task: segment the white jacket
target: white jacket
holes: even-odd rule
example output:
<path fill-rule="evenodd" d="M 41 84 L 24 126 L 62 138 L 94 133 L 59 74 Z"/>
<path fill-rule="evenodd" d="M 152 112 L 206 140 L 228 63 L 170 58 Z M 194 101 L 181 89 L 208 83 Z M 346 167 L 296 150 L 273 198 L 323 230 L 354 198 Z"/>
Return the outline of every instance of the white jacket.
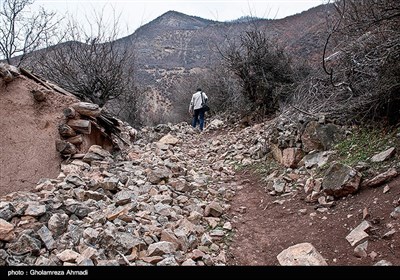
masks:
<path fill-rule="evenodd" d="M 204 101 L 206 102 L 208 99 L 207 95 L 204 92 L 198 91 L 192 95 L 191 101 L 189 107 L 189 111 L 194 110 L 196 110 L 202 108 L 202 100 L 201 93 L 202 93 Z"/>

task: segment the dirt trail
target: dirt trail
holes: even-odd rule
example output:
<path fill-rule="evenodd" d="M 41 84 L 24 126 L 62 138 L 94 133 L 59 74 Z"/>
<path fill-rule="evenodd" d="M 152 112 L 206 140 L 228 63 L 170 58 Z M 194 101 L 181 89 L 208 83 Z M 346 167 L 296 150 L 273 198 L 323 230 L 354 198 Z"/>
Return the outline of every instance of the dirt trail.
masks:
<path fill-rule="evenodd" d="M 301 192 L 292 196 L 282 197 L 273 197 L 266 193 L 263 186 L 254 174 L 237 174 L 243 183 L 243 189 L 238 191 L 233 201 L 231 214 L 235 231 L 229 254 L 229 265 L 279 265 L 276 256 L 283 250 L 298 243 L 309 242 L 323 255 L 329 266 L 342 265 L 372 265 L 383 259 L 390 262 L 394 265 L 400 265 L 400 237 L 398 233 L 400 229 L 400 222 L 391 218 L 390 213 L 394 210 L 393 200 L 400 197 L 400 176 L 388 184 L 391 189 L 389 193 L 383 194 L 383 188 L 367 189 L 362 190 L 357 194 L 339 201 L 328 212 L 322 213 L 314 209 L 316 205 L 306 203 Z M 371 236 L 368 242 L 367 257 L 359 258 L 354 255 L 354 249 L 345 238 L 353 228 L 362 222 L 362 211 L 366 207 L 371 215 L 367 219 L 373 226 Z M 381 237 L 391 229 L 395 229 L 397 233 L 387 240 Z M 245 206 L 246 212 L 242 214 L 236 211 Z M 300 214 L 299 209 L 307 209 L 305 214 Z M 378 254 L 374 259 L 372 251 Z"/>
<path fill-rule="evenodd" d="M 271 266 L 280 265 L 276 256 L 283 250 L 298 243 L 309 242 L 322 254 L 329 266 L 345 266 L 372 265 L 381 260 L 389 261 L 396 266 L 400 264 L 400 221 L 390 217 L 390 213 L 394 210 L 396 201 L 400 196 L 400 176 L 388 184 L 390 191 L 383 194 L 383 187 L 363 189 L 356 194 L 337 201 L 335 206 L 324 212 L 320 212 L 315 203 L 308 203 L 304 201 L 305 196 L 304 191 L 300 189 L 285 196 L 271 196 L 264 190 L 265 185 L 257 174 L 248 170 L 237 173 L 235 177 L 236 182 L 229 183 L 240 185 L 231 203 L 231 209 L 229 216 L 233 225 L 233 233 L 227 256 L 227 265 L 242 266 Z M 364 208 L 368 209 L 369 215 L 367 219 L 372 225 L 367 251 L 368 257 L 359 258 L 354 255 L 354 249 L 345 238 L 353 229 L 363 221 L 362 214 Z M 206 133 L 202 136 L 210 143 L 224 135 L 220 133 Z M 383 235 L 392 229 L 397 232 L 389 238 L 383 238 Z M 192 143 L 203 149 L 208 146 Z M 201 153 L 208 153 L 206 149 Z"/>

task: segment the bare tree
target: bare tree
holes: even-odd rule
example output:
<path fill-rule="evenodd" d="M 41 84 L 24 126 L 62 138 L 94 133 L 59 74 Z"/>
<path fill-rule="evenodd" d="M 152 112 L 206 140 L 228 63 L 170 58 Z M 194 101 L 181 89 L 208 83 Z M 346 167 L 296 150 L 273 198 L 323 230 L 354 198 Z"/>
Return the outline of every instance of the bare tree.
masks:
<path fill-rule="evenodd" d="M 56 14 L 53 12 L 47 12 L 42 8 L 36 13 L 28 11 L 28 7 L 34 3 L 34 0 L 3 0 L 0 9 L 0 55 L 10 64 L 14 63 L 19 66 L 21 62 L 25 59 L 26 55 L 39 48 L 49 45 L 57 32 L 60 20 L 56 18 Z M 13 60 L 11 59 L 15 56 L 19 56 Z"/>
<path fill-rule="evenodd" d="M 400 2 L 396 0 L 336 0 L 335 4 L 337 17 L 337 23 L 328 37 L 332 37 L 334 46 L 336 45 L 334 54 L 324 59 L 324 68 L 329 67 L 328 73 L 330 74 L 332 84 L 336 87 L 335 93 L 336 99 L 342 105 L 336 104 L 331 109 L 340 107 L 345 115 L 352 114 L 352 119 L 362 119 L 366 120 L 386 118 L 390 122 L 400 121 L 400 98 L 398 93 L 400 89 L 400 66 L 398 62 L 400 58 Z"/>
<path fill-rule="evenodd" d="M 323 57 L 323 69 L 314 73 L 298 85 L 292 97 L 291 106 L 312 115 L 323 114 L 342 123 L 358 123 L 376 121 L 380 124 L 397 124 L 400 120 L 400 61 L 400 2 L 396 0 L 342 0 L 334 2 L 336 11 L 331 30 L 328 34 Z"/>
<path fill-rule="evenodd" d="M 94 20 L 87 19 L 87 23 L 79 23 L 74 19 L 70 20 L 67 30 L 67 42 L 52 47 L 43 52 L 41 58 L 37 60 L 33 66 L 34 70 L 67 90 L 73 92 L 84 100 L 92 101 L 102 107 L 112 100 L 116 111 L 122 114 L 132 121 L 132 113 L 137 112 L 136 107 L 140 105 L 137 99 L 139 90 L 135 79 L 135 57 L 131 42 L 118 41 L 118 31 L 119 16 L 113 15 L 111 19 L 105 18 L 104 11 L 99 14 L 95 14 Z M 124 106 L 133 106 L 131 111 L 128 115 Z M 120 102 L 125 104 L 116 104 Z"/>
<path fill-rule="evenodd" d="M 239 41 L 232 41 L 227 48 L 221 51 L 222 56 L 228 68 L 239 78 L 243 93 L 245 97 L 252 106 L 252 109 L 256 109 L 263 112 L 263 114 L 269 114 L 275 112 L 280 97 L 276 90 L 283 85 L 293 83 L 293 72 L 290 60 L 282 48 L 272 42 L 263 31 L 253 28 L 253 30 L 243 32 L 239 37 Z"/>
<path fill-rule="evenodd" d="M 135 81 L 131 90 L 124 93 L 120 95 L 116 98 L 107 102 L 106 107 L 108 110 L 121 119 L 127 122 L 131 125 L 135 127 L 141 127 L 145 122 L 145 118 L 142 117 L 148 112 L 144 112 L 146 91 L 142 88 L 138 87 Z"/>

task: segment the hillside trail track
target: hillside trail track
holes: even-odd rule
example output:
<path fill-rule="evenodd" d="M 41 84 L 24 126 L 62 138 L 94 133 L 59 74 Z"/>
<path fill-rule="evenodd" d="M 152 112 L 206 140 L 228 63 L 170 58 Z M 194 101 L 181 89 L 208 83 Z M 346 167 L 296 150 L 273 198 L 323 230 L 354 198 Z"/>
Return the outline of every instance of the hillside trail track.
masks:
<path fill-rule="evenodd" d="M 381 260 L 389 261 L 396 266 L 400 264 L 400 222 L 391 218 L 390 214 L 394 208 L 394 200 L 400 198 L 400 175 L 387 184 L 390 188 L 389 193 L 383 193 L 383 187 L 363 189 L 356 194 L 336 201 L 336 205 L 325 212 L 320 212 L 315 204 L 305 202 L 305 196 L 304 191 L 299 191 L 280 196 L 271 196 L 265 190 L 265 182 L 261 181 L 261 176 L 249 169 L 236 172 L 231 182 L 226 182 L 226 185 L 236 186 L 236 194 L 230 202 L 230 210 L 226 217 L 232 224 L 233 228 L 232 233 L 226 240 L 228 245 L 227 256 L 227 265 L 234 266 L 274 266 L 279 265 L 277 255 L 285 249 L 298 243 L 309 242 L 320 252 L 329 266 L 370 266 Z M 354 228 L 362 222 L 362 213 L 364 208 L 368 208 L 370 215 L 367 220 L 372 224 L 371 237 L 368 242 L 367 257 L 360 258 L 355 256 L 354 249 L 345 238 Z M 212 164 L 206 158 L 211 141 L 228 141 L 226 131 L 205 131 L 191 142 L 183 143 L 183 149 L 198 149 L 195 156 L 198 162 L 205 164 Z M 398 233 L 390 238 L 381 238 L 389 229 L 394 229 Z"/>

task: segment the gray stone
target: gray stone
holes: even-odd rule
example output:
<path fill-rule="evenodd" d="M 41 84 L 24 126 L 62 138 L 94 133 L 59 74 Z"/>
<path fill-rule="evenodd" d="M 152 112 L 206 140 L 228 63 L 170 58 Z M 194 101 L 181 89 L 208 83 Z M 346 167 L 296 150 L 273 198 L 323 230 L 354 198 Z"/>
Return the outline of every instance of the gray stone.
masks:
<path fill-rule="evenodd" d="M 371 161 L 374 162 L 382 162 L 388 159 L 394 155 L 395 153 L 396 152 L 394 147 L 392 147 L 371 157 Z"/>
<path fill-rule="evenodd" d="M 278 254 L 277 258 L 281 266 L 326 266 L 327 264 L 325 260 L 319 252 L 315 248 L 312 244 L 308 243 L 301 243 L 292 246 L 284 250 L 279 254 Z"/>
<path fill-rule="evenodd" d="M 199 245 L 199 241 L 196 235 L 194 234 L 190 234 L 188 237 L 188 244 L 190 249 L 194 249 Z"/>
<path fill-rule="evenodd" d="M 76 193 L 79 200 L 81 201 L 85 201 L 91 199 L 95 200 L 96 201 L 103 200 L 107 200 L 107 196 L 99 192 L 95 191 L 90 191 L 92 190 L 85 191 L 81 189 L 77 189 L 75 193 Z"/>
<path fill-rule="evenodd" d="M 7 202 L 0 202 L 0 219 L 2 219 L 8 221 L 13 217 L 16 215 L 16 211 L 14 207 L 11 203 Z"/>
<path fill-rule="evenodd" d="M 105 178 L 102 182 L 98 182 L 95 186 L 97 188 L 101 188 L 105 190 L 114 191 L 116 191 L 118 188 L 119 179 L 117 178 L 112 177 L 110 178 Z"/>
<path fill-rule="evenodd" d="M 156 167 L 156 168 L 151 170 L 148 172 L 147 173 L 147 178 L 149 182 L 153 184 L 157 184 L 163 180 L 168 180 L 168 179 L 171 175 L 172 174 L 170 170 L 166 168 L 160 168 Z"/>
<path fill-rule="evenodd" d="M 85 265 L 81 263 L 85 262 L 88 263 L 87 260 L 91 260 L 97 253 L 97 250 L 95 248 L 89 247 L 88 246 L 80 255 L 80 256 L 76 258 L 76 263 L 79 265 Z"/>
<path fill-rule="evenodd" d="M 354 254 L 355 256 L 360 258 L 364 258 L 368 256 L 367 253 L 368 241 L 366 241 L 358 245 L 354 248 Z"/>
<path fill-rule="evenodd" d="M 212 202 L 206 206 L 205 210 L 204 215 L 208 217 L 208 216 L 219 217 L 223 214 L 223 209 L 219 203 L 214 201 Z"/>
<path fill-rule="evenodd" d="M 180 241 L 171 230 L 165 229 L 163 231 L 162 229 L 160 241 L 165 241 L 170 242 L 174 244 L 177 250 L 181 249 L 182 247 L 182 245 Z"/>
<path fill-rule="evenodd" d="M 163 144 L 176 145 L 179 141 L 179 139 L 175 137 L 168 133 L 168 134 L 162 137 L 158 142 Z"/>
<path fill-rule="evenodd" d="M 169 257 L 168 257 L 161 261 L 157 263 L 157 266 L 176 266 L 180 265 L 178 264 L 173 256 Z"/>
<path fill-rule="evenodd" d="M 165 241 L 159 241 L 161 242 L 154 243 L 149 245 L 148 250 L 148 256 L 161 256 L 165 254 L 170 254 L 176 251 L 175 246 L 173 243 Z"/>
<path fill-rule="evenodd" d="M 65 209 L 69 212 L 69 213 L 74 214 L 80 218 L 83 218 L 87 216 L 91 211 L 91 210 L 89 207 L 82 203 L 72 199 L 67 199 L 64 203 L 66 207 Z"/>
<path fill-rule="evenodd" d="M 94 266 L 94 264 L 92 260 L 90 259 L 86 259 L 88 258 L 81 260 L 78 264 L 78 262 L 76 263 L 80 266 Z"/>
<path fill-rule="evenodd" d="M 339 126 L 330 123 L 326 124 L 321 124 L 314 121 L 310 121 L 307 125 L 304 132 L 301 136 L 301 139 L 303 147 L 303 151 L 307 153 L 313 150 L 323 151 L 332 148 L 334 144 L 339 140 L 343 138 L 344 133 L 341 130 Z"/>
<path fill-rule="evenodd" d="M 391 229 L 382 236 L 383 239 L 388 239 L 392 238 L 392 237 L 396 232 L 396 230 L 395 229 Z"/>
<path fill-rule="evenodd" d="M 212 120 L 208 126 L 208 129 L 214 129 L 222 127 L 224 124 L 225 123 L 221 120 L 215 119 L 213 120 Z"/>
<path fill-rule="evenodd" d="M 224 222 L 223 229 L 230 231 L 232 230 L 232 224 L 230 222 L 226 222 L 225 224 Z"/>
<path fill-rule="evenodd" d="M 338 163 L 333 163 L 331 167 L 327 170 L 326 174 L 323 179 L 322 184 L 322 188 L 325 193 L 333 196 L 339 198 L 357 192 L 360 186 L 361 174 L 354 169 L 349 166 Z"/>
<path fill-rule="evenodd" d="M 88 150 L 87 154 L 88 153 L 89 153 L 93 155 L 97 155 L 100 159 L 103 159 L 107 157 L 111 157 L 111 154 L 100 146 L 98 145 L 92 145 Z M 83 161 L 87 162 L 86 161 L 85 158 L 84 156 Z"/>
<path fill-rule="evenodd" d="M 39 256 L 36 260 L 34 265 L 39 266 L 57 266 L 57 263 L 50 259 L 43 256 Z"/>
<path fill-rule="evenodd" d="M 83 232 L 83 236 L 87 242 L 91 244 L 95 244 L 97 242 L 99 235 L 99 231 L 96 229 L 90 228 L 86 228 Z"/>
<path fill-rule="evenodd" d="M 302 160 L 303 163 L 304 161 L 304 166 L 307 168 L 321 167 L 327 163 L 332 155 L 336 153 L 333 151 L 323 151 L 321 152 L 316 152 L 307 154 Z"/>
<path fill-rule="evenodd" d="M 384 194 L 390 191 L 390 189 L 389 185 L 386 185 L 383 190 L 383 192 Z"/>
<path fill-rule="evenodd" d="M 396 219 L 400 218 L 400 206 L 397 207 L 391 212 L 390 217 L 394 219 Z"/>
<path fill-rule="evenodd" d="M 116 246 L 117 250 L 124 254 L 129 253 L 131 252 L 132 248 L 143 248 L 147 245 L 145 243 L 141 238 L 137 237 L 131 233 L 127 232 L 117 232 L 115 235 Z"/>
<path fill-rule="evenodd" d="M 21 255 L 29 253 L 35 256 L 39 256 L 41 246 L 41 242 L 37 239 L 28 235 L 29 234 L 22 234 L 16 241 L 16 242 L 10 244 L 9 247 L 9 252 L 14 255 Z"/>
<path fill-rule="evenodd" d="M 0 266 L 5 266 L 7 264 L 6 260 L 8 259 L 9 255 L 4 249 L 0 249 Z"/>
<path fill-rule="evenodd" d="M 273 182 L 273 189 L 275 192 L 281 194 L 279 193 L 283 193 L 285 192 L 286 182 L 285 180 L 278 178 L 279 179 L 274 179 Z"/>
<path fill-rule="evenodd" d="M 381 260 L 374 264 L 374 266 L 391 266 L 394 265 L 390 262 L 385 260 Z"/>
<path fill-rule="evenodd" d="M 154 127 L 154 131 L 158 132 L 162 134 L 166 134 L 170 132 L 171 131 L 171 127 L 169 125 L 165 124 L 159 124 Z"/>
<path fill-rule="evenodd" d="M 61 252 L 56 255 L 61 261 L 66 262 L 75 262 L 76 260 L 80 255 L 80 254 L 70 249 L 67 249 Z"/>
<path fill-rule="evenodd" d="M 98 117 L 101 113 L 102 109 L 97 104 L 86 102 L 78 102 L 71 105 L 71 107 L 75 109 L 75 111 L 81 115 L 92 117 Z"/>
<path fill-rule="evenodd" d="M 209 234 L 212 239 L 213 240 L 217 240 L 217 241 L 222 239 L 225 235 L 225 231 L 223 230 L 218 229 L 214 229 L 209 232 Z"/>
<path fill-rule="evenodd" d="M 129 190 L 123 190 L 115 194 L 113 200 L 117 206 L 123 205 L 128 203 L 132 201 L 136 201 L 136 196 L 134 192 Z"/>
<path fill-rule="evenodd" d="M 334 203 L 333 201 L 328 202 L 327 203 L 326 198 L 325 196 L 322 196 L 318 197 L 318 202 L 321 206 L 328 207 L 332 207 Z"/>
<path fill-rule="evenodd" d="M 29 216 L 33 216 L 37 217 L 42 215 L 46 213 L 46 209 L 45 205 L 41 205 L 29 204 L 24 214 Z"/>
<path fill-rule="evenodd" d="M 362 182 L 362 187 L 374 187 L 378 186 L 395 177 L 398 175 L 396 168 L 391 168 L 386 171 L 370 179 L 366 180 Z"/>
<path fill-rule="evenodd" d="M 202 259 L 205 264 L 205 265 L 209 266 L 213 266 L 214 264 L 213 258 L 208 254 L 205 254 L 202 258 Z"/>
<path fill-rule="evenodd" d="M 97 262 L 97 266 L 120 266 L 119 262 L 116 260 L 98 260 Z"/>
<path fill-rule="evenodd" d="M 71 174 L 67 175 L 67 176 L 64 181 L 72 184 L 78 187 L 81 186 L 86 186 L 86 183 L 78 176 L 74 174 Z"/>
<path fill-rule="evenodd" d="M 362 242 L 370 236 L 364 231 L 371 227 L 370 223 L 367 221 L 365 220 L 362 222 L 346 236 L 346 240 L 352 245 L 350 246 L 354 246 Z"/>
<path fill-rule="evenodd" d="M 76 245 L 80 243 L 81 239 L 82 239 L 83 233 L 84 228 L 79 224 L 79 225 L 74 224 L 70 224 L 68 227 L 68 229 L 67 233 L 63 236 L 68 238 L 68 242 L 72 242 L 72 244 Z"/>
<path fill-rule="evenodd" d="M 56 246 L 55 241 L 50 230 L 44 225 L 37 231 L 37 232 L 40 238 L 41 238 L 45 245 L 48 250 L 51 250 L 55 248 Z"/>
<path fill-rule="evenodd" d="M 172 210 L 170 205 L 168 205 L 161 203 L 157 203 L 154 207 L 155 212 L 159 214 L 167 217 L 171 217 Z"/>
<path fill-rule="evenodd" d="M 184 261 L 181 265 L 182 266 L 196 266 L 196 262 L 191 259 L 188 259 Z"/>
<path fill-rule="evenodd" d="M 85 162 L 90 163 L 94 161 L 100 161 L 104 159 L 104 157 L 96 153 L 92 152 L 87 152 L 84 156 L 82 160 Z"/>
<path fill-rule="evenodd" d="M 181 179 L 177 179 L 175 180 L 171 180 L 169 183 L 173 189 L 179 192 L 186 192 L 191 190 L 190 186 L 189 185 L 186 180 Z"/>
<path fill-rule="evenodd" d="M 155 202 L 161 202 L 163 204 L 170 204 L 172 201 L 172 199 L 170 195 L 168 194 L 157 194 L 153 196 L 152 195 L 152 200 Z"/>
<path fill-rule="evenodd" d="M 67 214 L 54 213 L 50 218 L 48 222 L 48 227 L 55 237 L 57 237 L 63 234 L 67 229 L 69 218 Z"/>

